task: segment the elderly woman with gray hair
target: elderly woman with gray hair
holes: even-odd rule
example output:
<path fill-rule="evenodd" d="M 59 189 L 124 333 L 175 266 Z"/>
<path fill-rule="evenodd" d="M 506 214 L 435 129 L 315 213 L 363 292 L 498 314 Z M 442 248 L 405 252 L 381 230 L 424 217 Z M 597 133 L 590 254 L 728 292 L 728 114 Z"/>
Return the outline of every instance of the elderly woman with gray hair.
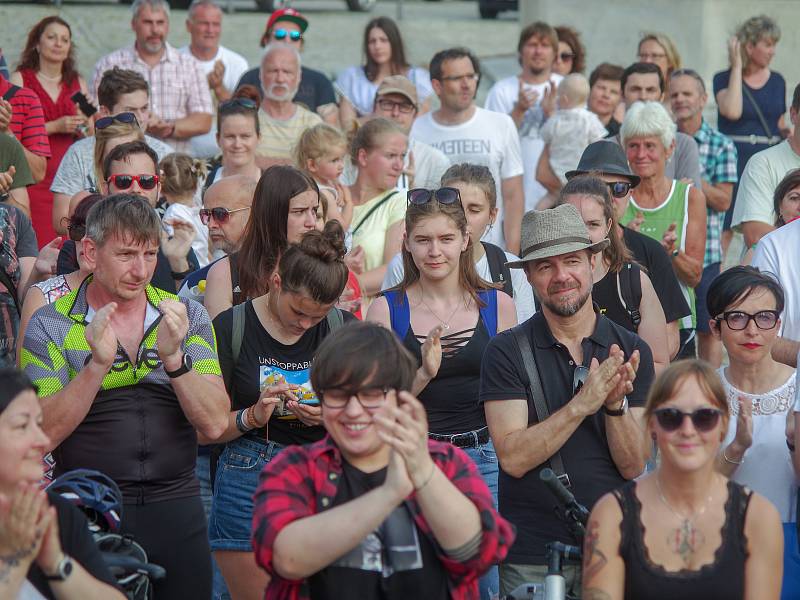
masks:
<path fill-rule="evenodd" d="M 619 135 L 631 170 L 642 179 L 630 198 L 630 202 L 621 222 L 660 242 L 672 259 L 673 268 L 681 284 L 682 290 L 692 310 L 692 315 L 683 319 L 681 326 L 681 349 L 679 356 L 694 356 L 694 335 L 696 316 L 694 288 L 701 278 L 706 236 L 706 212 L 704 195 L 690 183 L 665 177 L 666 163 L 674 150 L 676 127 L 665 108 L 658 102 L 636 102 L 627 112 Z"/>

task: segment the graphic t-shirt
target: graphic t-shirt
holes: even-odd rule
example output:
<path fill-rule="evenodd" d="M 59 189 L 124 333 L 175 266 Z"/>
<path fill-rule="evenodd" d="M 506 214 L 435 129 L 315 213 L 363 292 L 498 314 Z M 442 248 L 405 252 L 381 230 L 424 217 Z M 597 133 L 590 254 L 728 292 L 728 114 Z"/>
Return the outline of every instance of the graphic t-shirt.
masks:
<path fill-rule="evenodd" d="M 318 404 L 310 383 L 310 370 L 314 353 L 329 332 L 326 318 L 308 331 L 293 345 L 282 344 L 273 338 L 262 325 L 250 300 L 245 303 L 245 326 L 238 361 L 233 363 L 232 341 L 233 309 L 228 309 L 216 317 L 213 322 L 217 337 L 221 366 L 227 389 L 232 399 L 232 410 L 239 410 L 251 406 L 258 400 L 262 387 L 283 382 L 301 387 L 306 401 L 310 404 Z M 326 433 L 323 426 L 306 426 L 280 404 L 273 413 L 268 425 L 268 438 L 283 445 L 308 443 L 322 439 Z M 352 314 L 342 311 L 345 323 L 355 319 Z"/>
<path fill-rule="evenodd" d="M 308 579 L 311 600 L 333 600 L 341 598 L 358 598 L 362 600 L 398 600 L 412 598 L 431 600 L 448 598 L 447 575 L 437 556 L 432 542 L 417 529 L 413 517 L 405 504 L 400 504 L 386 518 L 377 529 L 366 536 L 360 544 L 328 566 Z M 343 460 L 343 474 L 333 503 L 334 507 L 348 502 L 365 494 L 384 483 L 387 468 L 371 473 L 364 473 Z"/>

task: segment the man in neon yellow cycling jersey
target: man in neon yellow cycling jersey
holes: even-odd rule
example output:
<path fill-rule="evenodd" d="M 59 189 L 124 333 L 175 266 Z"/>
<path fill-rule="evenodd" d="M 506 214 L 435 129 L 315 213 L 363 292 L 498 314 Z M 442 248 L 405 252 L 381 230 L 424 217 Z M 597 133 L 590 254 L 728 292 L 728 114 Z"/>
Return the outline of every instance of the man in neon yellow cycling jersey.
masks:
<path fill-rule="evenodd" d="M 87 218 L 86 236 L 82 242 L 85 259 L 93 273 L 74 291 L 36 312 L 28 325 L 20 365 L 39 388 L 44 418 L 43 429 L 53 442 L 58 474 L 77 468 L 99 469 L 117 481 L 123 494 L 122 530 L 144 546 L 151 561 L 166 568 L 166 579 L 155 584 L 155 597 L 211 597 L 210 554 L 198 483 L 194 475 L 198 437 L 212 441 L 226 429 L 230 404 L 222 382 L 213 328 L 204 307 L 191 300 L 182 300 L 149 284 L 156 265 L 161 225 L 158 215 L 143 196 L 118 193 L 95 204 Z"/>

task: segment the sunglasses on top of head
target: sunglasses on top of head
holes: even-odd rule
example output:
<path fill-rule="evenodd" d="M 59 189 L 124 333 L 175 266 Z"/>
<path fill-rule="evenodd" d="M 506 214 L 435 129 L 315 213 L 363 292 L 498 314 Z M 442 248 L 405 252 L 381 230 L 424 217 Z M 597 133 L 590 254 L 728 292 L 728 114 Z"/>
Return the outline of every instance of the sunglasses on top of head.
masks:
<path fill-rule="evenodd" d="M 285 40 L 287 37 L 292 41 L 298 41 L 302 39 L 302 33 L 298 31 L 289 31 L 281 28 L 274 31 L 273 34 L 274 39 L 281 41 Z"/>
<path fill-rule="evenodd" d="M 218 109 L 223 110 L 230 109 L 234 107 L 240 107 L 251 110 L 255 110 L 257 107 L 257 103 L 251 99 L 242 97 L 236 97 L 223 102 L 219 105 Z"/>
<path fill-rule="evenodd" d="M 683 424 L 685 418 L 689 416 L 695 429 L 699 432 L 704 433 L 713 430 L 717 425 L 722 414 L 721 410 L 709 407 L 696 409 L 692 412 L 684 412 L 676 408 L 668 407 L 656 409 L 653 413 L 659 425 L 664 431 L 671 432 L 677 431 Z"/>
<path fill-rule="evenodd" d="M 116 115 L 102 117 L 95 122 L 95 130 L 101 130 L 106 128 L 114 123 L 133 124 L 139 126 L 138 120 L 133 112 L 124 112 Z"/>
<path fill-rule="evenodd" d="M 108 178 L 107 182 L 114 185 L 114 187 L 120 190 L 126 190 L 131 188 L 134 182 L 137 182 L 140 188 L 144 190 L 151 190 L 155 188 L 159 181 L 159 176 L 154 174 L 141 174 L 137 175 L 131 174 L 116 174 Z"/>
<path fill-rule="evenodd" d="M 419 206 L 427 204 L 433 201 L 443 205 L 461 204 L 460 193 L 458 189 L 451 187 L 443 187 L 435 190 L 431 190 L 423 188 L 415 188 L 407 192 L 407 204 Z"/>

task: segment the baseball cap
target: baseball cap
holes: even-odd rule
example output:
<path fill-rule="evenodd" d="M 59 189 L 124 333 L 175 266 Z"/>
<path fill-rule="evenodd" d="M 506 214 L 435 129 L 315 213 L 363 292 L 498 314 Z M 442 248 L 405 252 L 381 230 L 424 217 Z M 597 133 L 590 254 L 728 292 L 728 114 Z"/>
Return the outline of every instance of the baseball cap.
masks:
<path fill-rule="evenodd" d="M 297 10 L 293 8 L 285 8 L 274 11 L 271 15 L 267 23 L 265 31 L 270 31 L 275 24 L 281 20 L 290 21 L 296 24 L 301 28 L 301 32 L 305 32 L 308 26 L 308 20 Z"/>
<path fill-rule="evenodd" d="M 416 87 L 407 77 L 400 75 L 392 75 L 384 79 L 376 91 L 376 98 L 383 95 L 392 94 L 398 94 L 404 96 L 413 104 L 415 108 L 418 108 L 418 100 Z"/>

